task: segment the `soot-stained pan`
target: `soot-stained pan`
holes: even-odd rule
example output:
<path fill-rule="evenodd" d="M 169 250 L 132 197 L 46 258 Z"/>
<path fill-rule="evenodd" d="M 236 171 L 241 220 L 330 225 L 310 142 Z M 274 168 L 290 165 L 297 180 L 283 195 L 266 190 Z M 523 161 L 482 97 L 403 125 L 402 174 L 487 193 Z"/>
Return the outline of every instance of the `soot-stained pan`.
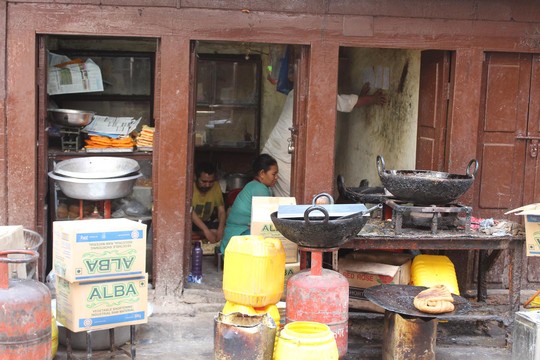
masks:
<path fill-rule="evenodd" d="M 454 315 L 462 315 L 468 312 L 471 308 L 470 303 L 463 297 L 453 294 L 455 311 L 439 314 L 431 314 L 422 312 L 414 307 L 413 300 L 416 295 L 427 288 L 422 286 L 400 285 L 379 285 L 364 289 L 364 296 L 373 303 L 383 308 L 388 311 L 410 316 L 428 318 L 434 318 L 441 317 L 448 318 Z"/>
<path fill-rule="evenodd" d="M 454 201 L 462 195 L 470 188 L 472 184 L 479 165 L 477 160 L 473 159 L 468 164 L 465 175 L 427 170 L 386 170 L 383 157 L 379 155 L 377 158 L 377 167 L 379 176 L 382 184 L 394 197 L 400 200 L 412 202 L 418 205 L 439 205 L 448 204 Z"/>

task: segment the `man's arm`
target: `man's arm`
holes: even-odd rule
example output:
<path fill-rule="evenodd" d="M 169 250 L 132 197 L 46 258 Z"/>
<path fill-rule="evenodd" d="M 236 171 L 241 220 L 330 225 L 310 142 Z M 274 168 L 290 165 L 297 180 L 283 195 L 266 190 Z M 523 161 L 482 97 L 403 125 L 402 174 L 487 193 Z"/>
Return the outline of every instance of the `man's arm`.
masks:
<path fill-rule="evenodd" d="M 192 223 L 202 231 L 205 237 L 208 241 L 212 243 L 216 242 L 216 234 L 209 229 L 206 225 L 194 211 L 192 211 Z"/>
<path fill-rule="evenodd" d="M 355 105 L 355 107 L 359 107 L 363 106 L 376 104 L 378 105 L 382 105 L 386 104 L 387 100 L 387 96 L 383 93 L 381 89 L 379 89 L 372 95 L 367 95 L 359 96 L 357 101 Z"/>

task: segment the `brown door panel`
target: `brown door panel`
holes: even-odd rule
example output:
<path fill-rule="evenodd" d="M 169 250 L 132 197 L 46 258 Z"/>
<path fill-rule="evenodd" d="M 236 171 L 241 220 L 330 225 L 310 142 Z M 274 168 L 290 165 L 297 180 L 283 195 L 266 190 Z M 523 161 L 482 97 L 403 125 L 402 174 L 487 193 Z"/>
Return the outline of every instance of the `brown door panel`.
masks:
<path fill-rule="evenodd" d="M 522 202 L 525 160 L 524 156 L 525 148 L 525 141 L 515 140 L 517 135 L 524 132 L 527 127 L 528 103 L 528 97 L 530 86 L 531 56 L 524 54 L 491 53 L 486 55 L 484 85 L 483 105 L 478 142 L 480 169 L 478 179 L 479 183 L 477 201 L 474 205 L 476 216 L 502 218 L 505 211 L 520 206 Z"/>
<path fill-rule="evenodd" d="M 503 212 L 512 201 L 514 196 L 519 195 L 512 192 L 512 185 L 515 181 L 514 176 L 516 169 L 512 166 L 513 162 L 514 146 L 511 144 L 484 144 L 482 152 L 482 166 L 479 179 L 480 183 L 479 207 L 486 209 L 495 209 Z"/>
<path fill-rule="evenodd" d="M 523 200 L 524 204 L 535 203 L 540 202 L 540 182 L 539 156 L 538 152 L 540 148 L 540 55 L 534 55 L 532 61 L 531 66 L 531 90 L 528 98 L 529 104 L 528 126 L 526 136 L 527 140 L 519 140 L 520 144 L 525 147 L 525 169 L 524 195 Z"/>
<path fill-rule="evenodd" d="M 421 67 L 419 95 L 418 126 L 416 160 L 416 169 L 444 170 L 444 155 L 446 126 L 447 116 L 447 95 L 449 80 L 450 57 L 448 52 L 444 51 L 424 51 L 421 55 Z"/>

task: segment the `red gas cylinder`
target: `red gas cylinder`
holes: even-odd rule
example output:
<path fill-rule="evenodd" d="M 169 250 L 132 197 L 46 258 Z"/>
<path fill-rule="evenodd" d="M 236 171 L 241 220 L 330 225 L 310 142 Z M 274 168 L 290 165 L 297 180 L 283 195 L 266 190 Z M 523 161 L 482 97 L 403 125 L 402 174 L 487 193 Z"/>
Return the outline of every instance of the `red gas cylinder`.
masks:
<path fill-rule="evenodd" d="M 43 284 L 33 279 L 9 279 L 8 268 L 8 263 L 25 263 L 36 262 L 39 255 L 36 251 L 28 250 L 9 250 L 0 252 L 0 305 L 0 354 L 0 359 L 4 360 L 27 359 L 52 359 L 51 346 L 52 339 L 51 328 L 51 297 L 49 289 Z M 7 254 L 21 254 L 25 257 L 13 258 L 7 258 Z"/>
<path fill-rule="evenodd" d="M 311 249 L 311 269 L 303 271 L 291 277 L 287 283 L 286 306 L 286 323 L 297 321 L 312 321 L 325 324 L 330 327 L 335 336 L 340 358 L 344 357 L 347 352 L 348 344 L 348 320 L 349 298 L 349 284 L 346 278 L 338 272 L 322 268 L 322 254 L 321 249 Z"/>

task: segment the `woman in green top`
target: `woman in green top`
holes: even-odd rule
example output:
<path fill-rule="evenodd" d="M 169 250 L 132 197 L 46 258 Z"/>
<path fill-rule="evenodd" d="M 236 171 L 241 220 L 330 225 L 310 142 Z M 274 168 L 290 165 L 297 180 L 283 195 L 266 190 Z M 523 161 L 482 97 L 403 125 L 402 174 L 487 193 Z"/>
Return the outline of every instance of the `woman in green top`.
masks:
<path fill-rule="evenodd" d="M 223 238 L 221 242 L 220 251 L 223 255 L 232 236 L 246 235 L 250 234 L 251 213 L 252 203 L 252 197 L 257 196 L 273 196 L 270 187 L 274 186 L 278 178 L 278 168 L 276 160 L 271 156 L 267 154 L 260 154 L 254 161 L 252 170 L 255 175 L 254 179 L 250 182 L 240 191 L 233 204 L 227 217 Z"/>

